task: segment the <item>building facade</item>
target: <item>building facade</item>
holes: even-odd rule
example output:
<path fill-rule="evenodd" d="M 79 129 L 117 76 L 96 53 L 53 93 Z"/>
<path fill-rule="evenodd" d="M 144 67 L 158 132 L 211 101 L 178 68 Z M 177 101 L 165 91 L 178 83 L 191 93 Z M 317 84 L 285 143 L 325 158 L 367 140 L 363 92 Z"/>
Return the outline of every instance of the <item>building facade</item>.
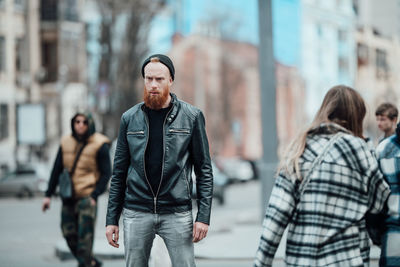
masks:
<path fill-rule="evenodd" d="M 360 28 L 356 35 L 357 45 L 357 55 L 358 59 L 356 85 L 359 90 L 366 100 L 369 112 L 367 113 L 366 124 L 366 128 L 369 135 L 375 139 L 381 134 L 376 126 L 375 117 L 375 110 L 382 102 L 389 102 L 395 105 L 400 109 L 400 79 L 398 75 L 400 71 L 400 44 L 399 40 L 395 35 L 391 38 L 385 37 L 378 34 L 372 28 L 367 27 Z"/>
<path fill-rule="evenodd" d="M 70 119 L 75 110 L 85 108 L 87 103 L 86 94 L 86 68 L 85 25 L 79 19 L 79 7 L 83 1 L 70 0 L 66 1 L 42 0 L 0 0 L 0 165 L 3 171 L 17 167 L 21 165 L 47 161 L 55 155 L 60 136 L 70 131 Z"/>
<path fill-rule="evenodd" d="M 194 34 L 184 37 L 179 35 L 175 36 L 172 48 L 169 54 L 173 59 L 177 73 L 173 88 L 180 98 L 201 108 L 205 113 L 207 130 L 210 141 L 211 152 L 213 156 L 230 157 L 238 157 L 251 160 L 261 159 L 262 149 L 261 107 L 262 103 L 259 80 L 258 55 L 258 48 L 252 44 L 232 41 L 225 41 L 208 34 Z M 296 130 L 303 124 L 305 119 L 303 115 L 304 103 L 304 83 L 295 67 L 291 67 L 276 63 L 277 92 L 277 112 L 278 136 L 279 144 L 287 144 L 292 137 L 296 134 Z"/>
<path fill-rule="evenodd" d="M 350 86 L 354 86 L 356 74 L 356 43 L 354 38 L 356 31 L 356 18 L 351 0 L 343 0 L 339 1 L 331 0 L 324 1 L 310 0 L 303 0 L 301 6 L 301 58 L 299 67 L 301 74 L 305 81 L 306 93 L 306 109 L 309 120 L 313 117 L 319 107 L 326 92 L 333 86 L 339 84 L 344 84 Z"/>
<path fill-rule="evenodd" d="M 19 105 L 30 103 L 35 104 L 40 104 L 40 87 L 36 79 L 36 75 L 40 67 L 40 53 L 38 37 L 39 27 L 38 12 L 39 4 L 37 0 L 28 1 L 0 0 L 0 130 L 0 165 L 3 170 L 14 167 L 22 160 L 26 158 L 28 150 L 32 151 L 39 148 L 33 145 L 31 147 L 21 143 L 18 137 L 17 118 Z"/>

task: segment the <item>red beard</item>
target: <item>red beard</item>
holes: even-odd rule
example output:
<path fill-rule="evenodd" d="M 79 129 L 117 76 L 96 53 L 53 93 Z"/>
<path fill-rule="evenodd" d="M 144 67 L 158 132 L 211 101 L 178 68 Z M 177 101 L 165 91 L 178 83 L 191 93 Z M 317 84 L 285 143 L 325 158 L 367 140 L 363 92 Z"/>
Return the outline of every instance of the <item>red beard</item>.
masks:
<path fill-rule="evenodd" d="M 158 110 L 161 109 L 168 99 L 169 94 L 170 92 L 170 88 L 168 87 L 160 93 L 156 95 L 154 95 L 150 94 L 144 87 L 144 102 L 147 107 L 154 110 Z"/>

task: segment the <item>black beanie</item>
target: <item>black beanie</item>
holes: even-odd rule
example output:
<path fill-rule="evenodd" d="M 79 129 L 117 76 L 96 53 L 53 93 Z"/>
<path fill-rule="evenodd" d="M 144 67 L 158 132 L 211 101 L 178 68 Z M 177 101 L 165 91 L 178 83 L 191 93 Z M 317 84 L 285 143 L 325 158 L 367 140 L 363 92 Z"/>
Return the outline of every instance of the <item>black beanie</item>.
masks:
<path fill-rule="evenodd" d="M 174 66 L 171 60 L 168 56 L 161 54 L 156 54 L 149 56 L 143 63 L 141 71 L 142 72 L 142 76 L 144 79 L 144 69 L 146 65 L 150 62 L 152 58 L 158 58 L 161 63 L 168 67 L 172 80 L 174 80 L 174 76 L 175 72 Z"/>

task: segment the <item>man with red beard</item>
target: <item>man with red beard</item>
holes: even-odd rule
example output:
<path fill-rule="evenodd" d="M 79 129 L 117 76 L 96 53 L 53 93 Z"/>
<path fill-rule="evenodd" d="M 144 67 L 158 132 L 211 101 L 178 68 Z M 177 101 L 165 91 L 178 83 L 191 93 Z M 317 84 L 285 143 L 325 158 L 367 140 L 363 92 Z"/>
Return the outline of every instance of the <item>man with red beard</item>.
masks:
<path fill-rule="evenodd" d="M 193 243 L 201 240 L 207 235 L 211 209 L 213 182 L 211 163 L 203 113 L 197 108 L 178 99 L 170 90 L 174 80 L 175 70 L 171 59 L 165 55 L 155 54 L 146 59 L 142 66 L 142 75 L 144 79 L 144 102 L 137 104 L 122 115 L 117 145 L 115 154 L 106 221 L 106 235 L 110 246 L 119 247 L 119 217 L 123 213 L 125 257 L 127 266 L 148 266 L 152 244 L 156 234 L 163 238 L 169 253 L 173 266 L 195 266 Z M 192 167 L 196 175 L 196 184 L 198 212 L 193 225 L 191 194 L 192 190 Z"/>

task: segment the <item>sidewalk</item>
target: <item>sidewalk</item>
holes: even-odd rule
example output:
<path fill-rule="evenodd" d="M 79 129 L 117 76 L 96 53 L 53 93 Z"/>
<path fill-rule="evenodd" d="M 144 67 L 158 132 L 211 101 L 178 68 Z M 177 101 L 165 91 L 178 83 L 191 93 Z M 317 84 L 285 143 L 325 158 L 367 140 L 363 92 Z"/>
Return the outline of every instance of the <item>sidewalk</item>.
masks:
<path fill-rule="evenodd" d="M 195 245 L 195 257 L 205 259 L 219 259 L 223 260 L 232 259 L 253 259 L 257 248 L 260 236 L 261 226 L 253 223 L 239 221 L 232 222 L 230 226 L 226 225 L 213 225 L 213 229 L 219 227 L 219 229 L 211 230 L 206 239 Z M 106 238 L 96 238 L 94 246 L 94 253 L 101 258 L 106 259 L 124 258 L 123 234 L 122 234 L 119 249 L 114 248 L 108 245 Z M 60 240 L 57 244 L 56 248 L 57 254 L 61 259 L 66 259 L 71 257 L 70 253 L 64 240 Z M 169 258 L 166 249 L 161 239 L 156 239 L 153 250 L 157 251 L 157 255 L 162 258 Z M 379 258 L 380 249 L 374 246 L 371 251 L 371 266 L 377 266 L 377 262 Z M 278 249 L 275 257 L 279 262 L 283 262 L 285 246 L 284 237 Z"/>
<path fill-rule="evenodd" d="M 236 187 L 229 188 L 227 205 L 222 206 L 214 205 L 212 210 L 211 225 L 207 237 L 203 240 L 195 245 L 195 257 L 199 259 L 218 259 L 225 260 L 246 259 L 253 260 L 258 247 L 261 231 L 261 223 L 259 205 L 259 185 L 256 181 L 248 184 L 241 184 Z M 120 248 L 117 249 L 110 246 L 105 237 L 105 214 L 107 197 L 103 196 L 99 200 L 99 211 L 94 248 L 94 253 L 98 256 L 104 259 L 119 259 L 124 257 L 123 235 L 123 231 L 120 231 Z M 152 252 L 156 251 L 158 258 L 169 259 L 165 246 L 160 238 L 156 238 Z M 56 245 L 56 254 L 62 259 L 70 258 L 71 256 L 64 240 L 60 240 Z M 285 247 L 285 234 L 275 256 L 277 264 L 273 266 L 280 266 L 283 262 Z M 377 262 L 379 258 L 380 249 L 374 246 L 371 250 L 371 266 L 378 266 Z"/>

